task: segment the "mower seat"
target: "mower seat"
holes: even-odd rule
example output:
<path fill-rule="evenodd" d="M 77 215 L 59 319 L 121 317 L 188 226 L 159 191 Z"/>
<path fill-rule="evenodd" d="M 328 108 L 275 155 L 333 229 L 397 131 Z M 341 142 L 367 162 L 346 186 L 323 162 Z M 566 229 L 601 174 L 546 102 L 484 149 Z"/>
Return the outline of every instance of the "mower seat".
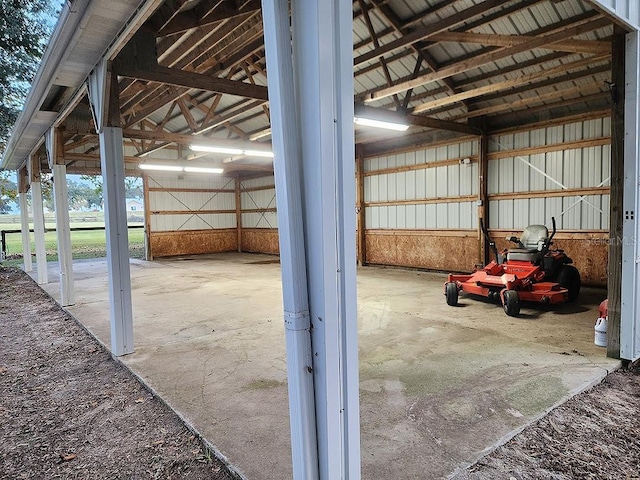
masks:
<path fill-rule="evenodd" d="M 511 260 L 516 261 L 525 261 L 533 263 L 537 263 L 541 260 L 543 255 L 542 248 L 548 241 L 548 229 L 543 225 L 530 225 L 524 230 L 519 242 L 520 248 L 507 249 L 507 261 Z"/>

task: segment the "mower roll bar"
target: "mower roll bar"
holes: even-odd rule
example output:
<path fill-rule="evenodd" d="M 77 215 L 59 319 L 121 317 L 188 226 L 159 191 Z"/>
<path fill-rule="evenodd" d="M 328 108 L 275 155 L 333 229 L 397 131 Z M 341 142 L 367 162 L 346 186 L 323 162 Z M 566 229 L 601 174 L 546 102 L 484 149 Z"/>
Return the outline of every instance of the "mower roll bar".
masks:
<path fill-rule="evenodd" d="M 499 261 L 498 258 L 498 253 L 497 248 L 495 243 L 490 237 L 487 229 L 484 223 L 482 218 L 479 219 L 481 230 L 482 232 L 489 245 L 489 247 L 494 254 L 497 263 Z"/>
<path fill-rule="evenodd" d="M 549 250 L 552 244 L 552 241 L 556 233 L 556 222 L 555 217 L 552 217 L 552 233 L 550 236 L 543 249 L 543 253 L 546 254 Z"/>

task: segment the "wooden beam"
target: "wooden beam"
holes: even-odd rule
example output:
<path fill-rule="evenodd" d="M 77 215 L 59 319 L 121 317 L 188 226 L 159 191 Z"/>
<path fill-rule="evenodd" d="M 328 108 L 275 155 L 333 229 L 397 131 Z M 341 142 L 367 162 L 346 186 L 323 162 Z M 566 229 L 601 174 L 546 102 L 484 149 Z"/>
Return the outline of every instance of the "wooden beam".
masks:
<path fill-rule="evenodd" d="M 237 252 L 242 252 L 242 193 L 241 189 L 242 185 L 240 178 L 236 176 L 235 181 L 235 201 L 236 225 L 237 247 Z"/>
<path fill-rule="evenodd" d="M 240 15 L 260 10 L 261 6 L 260 0 L 251 0 L 243 2 L 220 2 L 217 0 L 202 2 L 217 6 L 211 12 L 203 16 L 201 12 L 196 9 L 189 10 L 178 14 L 164 27 L 159 30 L 158 35 L 163 36 L 184 32 L 190 29 L 208 25 Z M 239 8 L 236 3 L 245 3 Z"/>
<path fill-rule="evenodd" d="M 361 147 L 356 147 L 356 202 L 357 224 L 357 261 L 359 266 L 363 266 L 366 261 L 366 245 L 365 236 L 366 224 L 365 205 L 364 201 L 365 197 L 364 180 L 364 158 Z"/>
<path fill-rule="evenodd" d="M 17 193 L 27 193 L 29 189 L 30 183 L 27 169 L 25 164 L 18 170 L 17 175 L 18 178 Z"/>
<path fill-rule="evenodd" d="M 367 202 L 363 203 L 364 207 L 383 206 L 406 205 L 418 205 L 427 204 L 448 203 L 452 203 L 475 202 L 477 199 L 477 195 L 468 195 L 464 196 L 438 197 L 423 198 L 419 199 L 402 200 L 378 201 Z"/>
<path fill-rule="evenodd" d="M 611 151 L 611 170 L 610 215 L 608 265 L 608 314 L 607 337 L 607 357 L 620 358 L 621 297 L 622 287 L 622 248 L 625 242 L 623 235 L 623 213 L 624 181 L 625 177 L 624 168 L 625 160 L 624 156 L 625 116 L 625 32 L 617 25 L 614 29 L 614 35 L 612 55 L 612 83 L 616 85 L 616 97 L 613 103 L 611 111 L 612 124 L 611 129 L 612 140 Z M 632 163 L 636 159 L 629 159 Z"/>
<path fill-rule="evenodd" d="M 156 32 L 167 26 L 179 13 L 181 8 L 191 0 L 165 0 L 147 22 L 148 25 Z"/>
<path fill-rule="evenodd" d="M 549 144 L 541 146 L 530 147 L 508 150 L 492 152 L 488 155 L 489 160 L 495 160 L 503 158 L 509 158 L 519 156 L 527 156 L 550 152 L 563 151 L 607 145 L 611 144 L 611 137 L 607 136 L 594 138 L 553 144 Z"/>
<path fill-rule="evenodd" d="M 168 187 L 149 187 L 148 190 L 150 192 L 166 192 L 164 193 L 173 192 L 179 192 L 202 193 L 235 193 L 235 189 L 215 188 L 190 188 Z"/>
<path fill-rule="evenodd" d="M 479 157 L 470 155 L 466 157 L 441 160 L 417 164 L 406 165 L 397 167 L 391 167 L 382 169 L 366 171 L 361 174 L 365 177 L 389 174 L 433 168 L 456 165 L 463 163 L 465 159 L 469 159 L 472 162 L 477 162 Z"/>
<path fill-rule="evenodd" d="M 222 139 L 211 138 L 203 135 L 195 135 L 174 133 L 163 131 L 156 131 L 132 129 L 123 129 L 123 137 L 134 139 L 176 143 L 184 145 L 193 144 L 224 146 L 230 148 L 235 148 L 246 149 L 249 144 L 254 149 L 261 150 L 259 149 L 270 150 L 272 145 L 268 142 L 253 142 Z"/>
<path fill-rule="evenodd" d="M 525 109 L 532 105 L 534 105 L 563 98 L 569 98 L 578 99 L 585 96 L 600 92 L 603 89 L 598 85 L 590 85 L 581 85 L 570 88 L 539 94 L 533 92 L 532 96 L 526 98 L 510 101 L 506 99 L 504 103 L 474 110 L 454 116 L 453 119 L 467 119 L 485 115 L 489 115 L 509 110 L 517 111 Z M 505 96 L 509 96 L 508 92 Z"/>
<path fill-rule="evenodd" d="M 522 199 L 559 197 L 574 196 L 605 195 L 610 193 L 610 187 L 588 187 L 584 188 L 571 188 L 548 190 L 534 191 L 512 192 L 487 195 L 490 201 Z"/>
<path fill-rule="evenodd" d="M 534 41 L 536 37 L 525 35 L 511 35 L 485 34 L 465 32 L 441 32 L 430 37 L 430 40 L 441 42 L 470 43 L 486 46 L 512 47 L 518 45 Z M 598 55 L 611 53 L 611 46 L 610 42 L 585 40 L 565 40 L 545 45 L 540 48 L 556 51 L 560 51 L 572 53 L 581 53 Z"/>
<path fill-rule="evenodd" d="M 609 25 L 610 21 L 603 18 L 599 18 L 586 22 L 582 19 L 572 26 L 560 26 L 549 33 L 535 37 L 533 41 L 527 43 L 488 52 L 466 60 L 454 63 L 435 72 L 421 76 L 415 79 L 399 83 L 391 87 L 383 89 L 368 95 L 365 101 L 375 101 L 406 90 L 468 71 L 489 63 L 552 43 L 570 38 Z"/>
<path fill-rule="evenodd" d="M 190 129 L 194 132 L 198 129 L 198 125 L 185 102 L 184 97 L 181 97 L 176 101 Z"/>
<path fill-rule="evenodd" d="M 144 219 L 145 229 L 144 233 L 145 237 L 145 259 L 152 262 L 153 258 L 152 243 L 150 239 L 151 235 L 151 225 L 150 202 L 150 191 L 148 174 L 146 172 L 142 174 L 143 191 L 144 205 Z"/>
<path fill-rule="evenodd" d="M 417 42 L 428 38 L 432 35 L 446 30 L 484 14 L 488 11 L 502 4 L 502 0 L 487 0 L 479 4 L 473 6 L 455 14 L 440 20 L 433 24 L 413 31 L 396 40 L 392 41 L 359 56 L 354 59 L 354 67 L 387 54 L 406 47 Z M 399 93 L 401 90 L 394 93 Z"/>
<path fill-rule="evenodd" d="M 235 213 L 235 209 L 220 209 L 216 210 L 154 210 L 150 211 L 150 215 L 205 215 L 226 214 Z"/>
<path fill-rule="evenodd" d="M 478 200 L 477 211 L 478 227 L 479 249 L 479 262 L 486 266 L 490 260 L 490 250 L 488 242 L 482 230 L 481 221 L 487 230 L 489 227 L 489 214 L 488 175 L 488 168 L 489 138 L 485 119 L 482 119 L 482 134 L 478 139 L 478 156 L 479 160 L 478 173 Z"/>
<path fill-rule="evenodd" d="M 588 67 L 596 62 L 609 60 L 607 55 L 584 58 L 570 63 L 528 74 L 520 75 L 520 76 L 499 82 L 493 82 L 487 85 L 437 99 L 426 102 L 413 108 L 411 113 L 419 113 L 423 112 L 471 98 L 477 97 L 491 93 L 498 92 L 519 86 L 528 84 L 541 79 L 553 77 L 555 75 L 562 74 L 575 69 Z"/>
<path fill-rule="evenodd" d="M 182 70 L 158 66 L 155 71 L 148 71 L 131 69 L 123 67 L 115 72 L 118 76 L 159 83 L 192 89 L 196 89 L 267 101 L 268 97 L 266 87 L 222 78 L 215 78 L 201 74 Z"/>

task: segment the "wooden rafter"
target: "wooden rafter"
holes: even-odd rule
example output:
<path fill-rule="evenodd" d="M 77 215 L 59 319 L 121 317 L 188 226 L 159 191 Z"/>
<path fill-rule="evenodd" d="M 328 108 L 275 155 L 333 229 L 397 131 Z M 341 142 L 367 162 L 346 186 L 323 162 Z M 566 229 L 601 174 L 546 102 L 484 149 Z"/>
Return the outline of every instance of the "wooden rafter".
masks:
<path fill-rule="evenodd" d="M 370 36 L 376 49 L 380 49 L 380 46 L 377 35 L 374 28 L 369 15 L 369 11 L 365 4 L 364 0 L 358 0 L 362 11 L 364 20 Z M 392 80 L 386 61 L 382 55 L 378 59 L 379 64 L 382 69 L 387 82 L 387 86 L 391 86 Z M 392 95 L 398 111 L 402 106 L 397 95 Z"/>
<path fill-rule="evenodd" d="M 455 120 L 472 118 L 486 115 L 490 115 L 506 111 L 515 111 L 525 109 L 535 105 L 543 104 L 547 102 L 554 102 L 560 99 L 569 99 L 576 100 L 602 91 L 602 87 L 598 85 L 589 84 L 585 85 L 574 86 L 541 94 L 536 94 L 529 97 L 516 100 L 509 100 L 501 104 L 477 109 L 470 112 L 455 116 Z"/>
<path fill-rule="evenodd" d="M 391 25 L 394 30 L 402 35 L 406 35 L 412 32 L 402 25 L 402 23 L 395 12 L 387 5 L 382 3 L 378 0 L 370 0 L 375 7 L 380 11 Z M 420 63 L 425 62 L 433 72 L 438 71 L 439 67 L 433 57 L 423 48 L 422 49 L 418 42 L 410 44 L 410 48 L 417 54 Z M 455 94 L 458 90 L 453 81 L 449 77 L 441 80 L 451 93 Z M 405 95 L 410 98 L 411 94 L 409 92 Z M 413 72 L 415 73 L 414 77 L 417 77 L 417 72 Z M 387 84 L 391 84 L 390 78 Z M 375 48 L 379 48 L 378 44 Z M 406 102 L 408 106 L 408 100 Z"/>
<path fill-rule="evenodd" d="M 176 101 L 178 105 L 183 116 L 187 122 L 188 125 L 192 132 L 194 132 L 198 129 L 198 125 L 189 108 L 183 96 Z"/>
<path fill-rule="evenodd" d="M 510 35 L 484 34 L 464 32 L 441 32 L 429 38 L 441 42 L 469 43 L 503 47 L 510 47 L 534 41 L 536 37 L 525 35 Z M 583 40 L 564 40 L 542 46 L 541 48 L 571 53 L 600 54 L 611 54 L 611 46 L 610 42 Z"/>
<path fill-rule="evenodd" d="M 370 95 L 367 100 L 371 101 L 376 100 L 419 86 L 471 70 L 478 67 L 522 52 L 567 39 L 583 33 L 598 29 L 610 24 L 609 20 L 602 18 L 598 18 L 587 22 L 579 21 L 577 25 L 566 25 L 560 26 L 551 33 L 539 36 L 526 44 L 521 44 L 488 52 L 465 61 L 456 62 L 433 73 L 427 74 L 412 80 L 399 83 L 391 87 L 383 89 Z"/>
<path fill-rule="evenodd" d="M 178 14 L 165 26 L 158 31 L 159 36 L 164 36 L 182 32 L 198 27 L 209 25 L 235 16 L 253 12 L 260 10 L 261 6 L 260 0 L 250 0 L 243 2 L 240 6 L 232 5 L 228 2 L 221 2 L 217 0 L 203 0 L 194 9 Z M 216 7 L 207 11 L 207 9 L 212 5 Z"/>
<path fill-rule="evenodd" d="M 430 25 L 413 31 L 396 40 L 390 42 L 383 45 L 379 48 L 363 54 L 354 59 L 354 65 L 357 66 L 386 54 L 405 48 L 419 41 L 427 39 L 432 35 L 452 28 L 474 18 L 484 14 L 490 10 L 502 4 L 502 0 L 486 0 L 486 1 L 473 6 Z"/>
<path fill-rule="evenodd" d="M 442 98 L 432 100 L 419 105 L 412 109 L 412 113 L 419 113 L 423 112 L 471 98 L 478 97 L 490 93 L 498 92 L 521 85 L 528 84 L 540 79 L 552 77 L 575 69 L 587 67 L 595 62 L 606 60 L 608 56 L 603 56 L 589 57 L 567 64 L 562 64 L 553 68 L 539 71 L 523 75 L 500 82 L 493 82 L 489 84 Z"/>

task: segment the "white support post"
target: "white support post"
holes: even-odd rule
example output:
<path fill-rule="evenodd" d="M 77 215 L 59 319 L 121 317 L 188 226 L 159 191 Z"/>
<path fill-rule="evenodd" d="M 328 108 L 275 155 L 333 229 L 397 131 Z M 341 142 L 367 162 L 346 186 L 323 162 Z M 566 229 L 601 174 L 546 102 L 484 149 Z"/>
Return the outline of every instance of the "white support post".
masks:
<path fill-rule="evenodd" d="M 118 127 L 104 127 L 99 136 L 100 140 L 100 151 L 103 186 L 107 251 L 111 330 L 111 348 L 114 355 L 119 356 L 134 352 L 133 333 L 133 316 L 132 312 L 127 221 L 125 197 L 125 182 L 122 129 Z"/>
<path fill-rule="evenodd" d="M 119 95 L 117 78 L 108 72 L 107 61 L 103 58 L 90 75 L 88 81 L 89 99 L 96 129 L 99 133 L 101 168 L 103 180 L 103 198 L 104 202 L 109 292 L 111 337 L 111 350 L 116 357 L 134 352 L 131 281 L 130 276 L 127 221 L 125 194 L 125 173 L 122 129 L 120 128 Z"/>
<path fill-rule="evenodd" d="M 21 192 L 18 194 L 21 223 L 21 231 L 23 255 L 24 269 L 25 272 L 32 272 L 32 262 L 30 242 L 29 214 L 28 207 L 27 196 L 26 192 Z"/>
<path fill-rule="evenodd" d="M 41 182 L 31 180 L 31 197 L 32 201 L 33 217 L 36 257 L 37 279 L 37 284 L 48 284 L 48 278 L 46 254 L 44 234 L 45 228 Z"/>
<path fill-rule="evenodd" d="M 640 304 L 640 295 L 638 291 L 638 282 L 640 278 L 640 250 L 637 243 L 640 238 L 640 224 L 637 220 L 640 206 L 638 192 L 640 165 L 640 114 L 638 104 L 640 100 L 640 66 L 640 35 L 637 30 L 627 34 L 625 40 L 625 85 L 618 88 L 625 88 L 624 123 L 624 172 L 623 217 L 622 271 L 621 292 L 620 347 L 620 357 L 629 360 L 640 358 Z"/>
<path fill-rule="evenodd" d="M 307 285 L 306 262 L 303 227 L 300 134 L 295 100 L 291 94 L 294 88 L 288 0 L 263 0 L 262 5 L 268 80 L 277 205 L 285 332 L 286 339 L 288 388 L 293 471 L 293 479 L 314 480 L 319 479 L 314 388 L 313 365 Z"/>
<path fill-rule="evenodd" d="M 61 296 L 61 306 L 75 305 L 75 290 L 73 278 L 72 247 L 70 234 L 68 192 L 66 178 L 66 165 L 53 164 L 52 168 L 54 183 L 54 198 L 56 222 L 56 227 Z"/>
<path fill-rule="evenodd" d="M 345 479 L 358 480 L 360 476 L 359 396 L 358 363 L 355 232 L 355 163 L 353 117 L 353 45 L 352 2 L 348 0 L 318 0 L 311 2 L 292 0 L 292 12 L 294 81 L 301 141 L 303 209 L 308 292 L 310 310 L 319 469 L 319 478 L 323 480 Z"/>

